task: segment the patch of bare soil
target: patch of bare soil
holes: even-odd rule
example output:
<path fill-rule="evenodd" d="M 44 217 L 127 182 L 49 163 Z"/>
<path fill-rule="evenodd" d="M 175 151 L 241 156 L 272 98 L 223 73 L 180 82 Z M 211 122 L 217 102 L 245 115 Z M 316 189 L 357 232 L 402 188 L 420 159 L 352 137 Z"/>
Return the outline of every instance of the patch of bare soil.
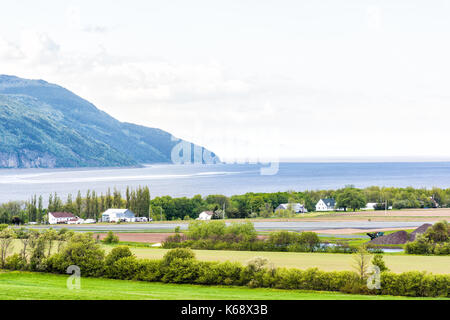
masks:
<path fill-rule="evenodd" d="M 376 238 L 375 239 L 370 241 L 369 244 L 404 244 L 410 241 L 410 235 L 405 231 L 399 231 L 394 233 Z"/>
<path fill-rule="evenodd" d="M 432 224 L 423 224 L 423 225 L 419 227 L 411 233 L 411 241 L 414 241 L 417 235 L 425 233 L 428 229 L 428 228 L 432 227 Z"/>

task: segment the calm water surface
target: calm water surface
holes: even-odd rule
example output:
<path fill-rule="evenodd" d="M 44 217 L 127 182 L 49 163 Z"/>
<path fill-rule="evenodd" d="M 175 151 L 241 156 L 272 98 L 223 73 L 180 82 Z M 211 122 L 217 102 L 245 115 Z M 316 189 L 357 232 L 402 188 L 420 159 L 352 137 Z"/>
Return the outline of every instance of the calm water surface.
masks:
<path fill-rule="evenodd" d="M 450 162 L 431 162 L 427 163 L 281 163 L 277 175 L 261 175 L 261 165 L 218 164 L 214 165 L 151 165 L 138 168 L 45 169 L 0 169 L 0 203 L 10 200 L 27 200 L 32 194 L 43 195 L 45 200 L 50 192 L 56 192 L 63 198 L 69 193 L 76 194 L 79 189 L 84 193 L 89 189 L 104 193 L 110 187 L 125 191 L 127 185 L 132 186 L 149 185 L 152 197 L 163 195 L 186 196 L 216 194 L 230 195 L 251 192 L 271 192 L 292 190 L 323 189 L 335 189 L 350 184 L 360 188 L 373 185 L 403 187 L 409 186 L 430 188 L 434 186 L 446 188 L 450 187 Z"/>

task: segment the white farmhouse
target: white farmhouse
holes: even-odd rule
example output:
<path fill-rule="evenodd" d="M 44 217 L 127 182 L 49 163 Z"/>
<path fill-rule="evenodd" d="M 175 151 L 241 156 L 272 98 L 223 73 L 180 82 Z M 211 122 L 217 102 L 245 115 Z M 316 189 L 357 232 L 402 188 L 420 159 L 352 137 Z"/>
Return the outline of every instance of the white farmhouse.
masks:
<path fill-rule="evenodd" d="M 72 213 L 64 212 L 49 212 L 48 215 L 48 220 L 49 224 L 66 224 L 70 221 L 76 221 L 77 219 Z"/>
<path fill-rule="evenodd" d="M 214 214 L 214 212 L 210 211 L 203 211 L 203 213 L 202 211 L 197 219 L 198 220 L 211 220 L 211 219 Z"/>
<path fill-rule="evenodd" d="M 102 217 L 101 221 L 104 222 L 117 222 L 121 221 L 124 222 L 135 222 L 136 218 L 134 213 L 128 209 L 107 209 L 102 215 Z"/>
<path fill-rule="evenodd" d="M 282 210 L 286 210 L 290 208 L 296 213 L 307 213 L 308 211 L 303 204 L 299 203 L 288 203 L 284 204 L 280 204 L 275 210 L 275 211 Z"/>
<path fill-rule="evenodd" d="M 362 208 L 362 210 L 375 210 L 375 208 L 377 204 L 378 203 L 367 203 L 365 208 Z"/>
<path fill-rule="evenodd" d="M 336 203 L 334 199 L 328 198 L 330 199 L 320 199 L 316 205 L 316 211 L 332 211 L 336 210 Z"/>

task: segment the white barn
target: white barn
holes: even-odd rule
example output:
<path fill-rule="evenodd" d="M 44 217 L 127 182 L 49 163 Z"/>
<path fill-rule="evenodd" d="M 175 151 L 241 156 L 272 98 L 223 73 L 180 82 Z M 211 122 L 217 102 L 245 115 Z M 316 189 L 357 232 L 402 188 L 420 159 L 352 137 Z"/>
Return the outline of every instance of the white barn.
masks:
<path fill-rule="evenodd" d="M 136 218 L 134 213 L 128 209 L 108 209 L 102 214 L 102 218 L 101 221 L 104 222 L 116 222 L 120 221 L 129 222 L 135 222 Z"/>
<path fill-rule="evenodd" d="M 375 210 L 375 208 L 377 204 L 378 203 L 367 203 L 365 208 L 362 208 L 362 210 Z"/>
<path fill-rule="evenodd" d="M 64 212 L 49 212 L 48 215 L 48 223 L 51 224 L 66 224 L 70 221 L 76 221 L 78 218 L 73 215 L 72 213 Z"/>
<path fill-rule="evenodd" d="M 328 198 L 330 199 L 320 199 L 316 205 L 316 211 L 332 211 L 336 210 L 336 203 L 334 199 Z"/>
<path fill-rule="evenodd" d="M 202 211 L 197 219 L 198 220 L 211 220 L 214 214 L 214 212 L 210 211 L 203 211 L 203 213 Z"/>
<path fill-rule="evenodd" d="M 288 203 L 284 204 L 280 204 L 275 210 L 275 211 L 282 210 L 286 210 L 290 208 L 296 213 L 307 213 L 308 211 L 303 204 L 299 203 Z"/>

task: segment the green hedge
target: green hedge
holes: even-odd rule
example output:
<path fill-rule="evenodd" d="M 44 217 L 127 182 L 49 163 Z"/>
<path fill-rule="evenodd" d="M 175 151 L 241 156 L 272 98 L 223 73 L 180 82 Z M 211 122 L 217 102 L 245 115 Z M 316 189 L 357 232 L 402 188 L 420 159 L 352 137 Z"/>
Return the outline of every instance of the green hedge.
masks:
<path fill-rule="evenodd" d="M 263 258 L 255 258 L 245 266 L 239 263 L 225 262 L 205 262 L 196 260 L 194 253 L 189 249 L 177 249 L 169 251 L 162 260 L 137 259 L 128 248 L 123 246 L 114 248 L 106 257 L 104 251 L 87 236 L 80 235 L 66 245 L 62 251 L 47 258 L 43 263 L 44 271 L 65 274 L 68 266 L 73 264 L 80 267 L 82 277 L 105 277 L 114 279 L 148 281 L 171 283 L 184 283 L 210 285 L 230 285 L 287 289 L 327 291 L 340 291 L 353 293 L 429 297 L 440 296 L 449 297 L 450 275 L 436 275 L 419 272 L 409 272 L 400 274 L 381 272 L 381 290 L 368 290 L 364 280 L 361 280 L 355 272 L 347 271 L 324 272 L 316 268 L 304 270 L 289 268 L 276 268 L 272 266 Z M 13 270 L 26 268 L 24 260 L 18 255 L 13 255 L 7 258 L 7 267 Z"/>

